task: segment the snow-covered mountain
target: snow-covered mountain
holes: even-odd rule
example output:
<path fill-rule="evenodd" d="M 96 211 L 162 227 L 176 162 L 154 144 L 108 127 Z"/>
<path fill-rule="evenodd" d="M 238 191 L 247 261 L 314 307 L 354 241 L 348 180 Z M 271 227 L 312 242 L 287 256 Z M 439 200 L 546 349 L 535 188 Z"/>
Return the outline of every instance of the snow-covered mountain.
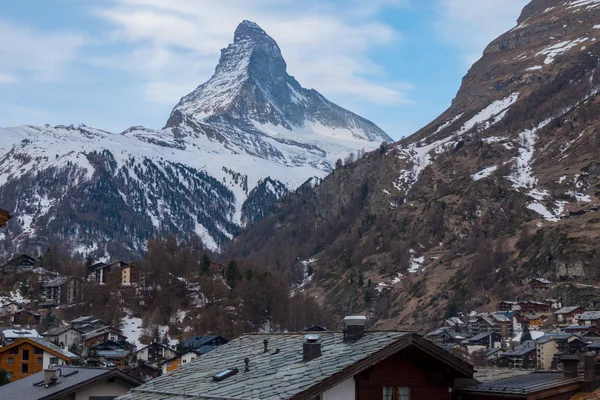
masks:
<path fill-rule="evenodd" d="M 0 234 L 0 244 L 4 253 L 16 251 L 34 251 L 55 240 L 65 241 L 82 254 L 93 252 L 97 256 L 125 257 L 142 251 L 146 239 L 170 232 L 186 236 L 195 231 L 214 250 L 229 239 L 245 224 L 262 218 L 282 195 L 311 179 L 316 182 L 330 172 L 335 161 L 357 151 L 373 149 L 391 139 L 374 124 L 330 102 L 314 90 L 305 89 L 286 72 L 286 64 L 275 41 L 253 22 L 243 21 L 235 31 L 234 43 L 224 49 L 213 76 L 177 104 L 162 131 L 133 127 L 119 134 L 83 126 L 24 126 L 0 129 L 0 204 L 16 215 L 5 232 Z"/>

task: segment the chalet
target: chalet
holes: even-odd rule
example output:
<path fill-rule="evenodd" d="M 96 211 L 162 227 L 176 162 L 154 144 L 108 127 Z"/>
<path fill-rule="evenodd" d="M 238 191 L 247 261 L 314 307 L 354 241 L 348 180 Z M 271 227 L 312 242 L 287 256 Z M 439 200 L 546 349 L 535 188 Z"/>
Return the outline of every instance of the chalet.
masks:
<path fill-rule="evenodd" d="M 12 217 L 7 210 L 1 209 L 0 207 L 0 227 L 4 227 Z"/>
<path fill-rule="evenodd" d="M 505 351 L 504 349 L 500 348 L 492 348 L 488 350 L 487 350 L 485 354 L 485 358 L 488 365 L 495 365 L 497 361 L 500 357 Z"/>
<path fill-rule="evenodd" d="M 587 344 L 586 342 L 576 335 L 567 333 L 563 333 L 561 334 L 547 334 L 536 340 L 536 356 L 538 369 L 557 369 L 557 358 L 566 354 L 584 354 Z"/>
<path fill-rule="evenodd" d="M 185 367 L 159 377 L 122 397 L 118 400 L 156 400 L 168 398 L 176 398 L 182 400 L 250 397 L 256 399 L 381 399 L 442 400 L 457 399 L 454 393 L 459 381 L 472 379 L 473 367 L 463 361 L 415 334 L 406 332 L 364 332 L 364 325 L 351 325 L 359 320 L 346 320 L 346 333 L 330 332 L 319 334 L 256 334 L 244 335 L 202 356 L 201 360 L 191 362 Z"/>
<path fill-rule="evenodd" d="M 1 266 L 2 272 L 6 274 L 11 273 L 15 273 L 33 270 L 38 261 L 36 258 L 30 256 L 25 254 L 20 255 L 12 258 L 8 262 Z"/>
<path fill-rule="evenodd" d="M 560 300 L 556 299 L 552 299 L 548 298 L 550 299 L 544 299 L 544 303 L 549 304 L 552 310 L 557 310 L 561 308 L 562 308 L 562 303 Z"/>
<path fill-rule="evenodd" d="M 147 362 L 153 362 L 171 359 L 176 356 L 176 351 L 167 346 L 163 345 L 164 344 L 154 342 L 136 351 L 135 354 L 138 360 L 143 360 Z"/>
<path fill-rule="evenodd" d="M 71 305 L 80 302 L 82 297 L 81 288 L 80 289 L 81 283 L 79 279 L 71 277 L 59 277 L 47 283 L 42 286 L 42 305 L 48 306 L 65 305 Z"/>
<path fill-rule="evenodd" d="M 511 311 L 517 307 L 518 307 L 519 303 L 518 302 L 510 301 L 500 301 L 502 302 L 498 303 L 497 308 L 498 311 Z"/>
<path fill-rule="evenodd" d="M 7 371 L 10 381 L 15 381 L 32 374 L 42 371 L 43 368 L 52 365 L 70 364 L 77 360 L 79 357 L 62 349 L 55 345 L 39 338 L 22 338 L 4 347 L 0 348 L 0 367 Z"/>
<path fill-rule="evenodd" d="M 73 328 L 77 329 L 83 333 L 87 333 L 91 331 L 99 329 L 108 325 L 104 320 L 98 319 L 93 316 L 83 316 L 68 322 Z"/>
<path fill-rule="evenodd" d="M 551 312 L 552 308 L 551 304 L 543 302 L 531 301 L 520 301 L 518 304 L 518 311 L 524 312 L 537 313 L 544 313 Z"/>
<path fill-rule="evenodd" d="M 120 369 L 122 371 L 128 375 L 140 380 L 144 382 L 147 382 L 161 375 L 163 370 L 154 363 L 148 363 L 142 360 L 138 360 L 138 361 Z"/>
<path fill-rule="evenodd" d="M 578 319 L 579 323 L 579 325 L 584 325 L 600 327 L 600 311 L 585 311 L 580 314 L 580 315 Z"/>
<path fill-rule="evenodd" d="M 466 324 L 461 318 L 457 317 L 451 317 L 447 319 L 446 318 L 444 326 L 456 332 L 462 333 L 466 328 Z"/>
<path fill-rule="evenodd" d="M 553 312 L 554 319 L 557 325 L 570 325 L 575 324 L 578 322 L 580 314 L 583 312 L 583 308 L 578 306 L 571 306 L 567 307 L 563 307 Z"/>
<path fill-rule="evenodd" d="M 169 373 L 174 371 L 198 358 L 201 354 L 193 350 L 189 350 L 179 354 L 175 355 L 175 356 L 165 360 L 162 363 L 162 370 L 163 374 Z"/>
<path fill-rule="evenodd" d="M 450 344 L 459 344 L 466 338 L 447 328 L 440 328 L 425 335 L 424 338 L 439 346 L 442 346 Z"/>
<path fill-rule="evenodd" d="M 206 336 L 197 336 L 191 337 L 182 341 L 182 347 L 186 349 L 190 349 L 195 351 L 201 355 L 211 351 L 220 346 L 228 343 L 228 340 L 220 336 L 210 335 Z"/>
<path fill-rule="evenodd" d="M 131 357 L 131 353 L 129 350 L 117 348 L 117 349 L 98 350 L 97 353 L 101 363 L 102 364 L 107 367 L 123 368 L 127 366 Z"/>
<path fill-rule="evenodd" d="M 530 283 L 530 287 L 533 289 L 541 290 L 545 290 L 551 288 L 552 286 L 552 282 L 544 278 L 533 278 Z"/>
<path fill-rule="evenodd" d="M 54 400 L 77 399 L 106 400 L 113 399 L 117 396 L 127 393 L 130 389 L 139 386 L 143 382 L 116 369 L 91 368 L 67 365 L 61 365 L 60 368 L 47 368 L 43 371 L 31 374 L 23 378 L 0 387 L 0 398 L 5 399 L 36 400 Z"/>
<path fill-rule="evenodd" d="M 121 271 L 129 265 L 122 261 L 116 261 L 112 263 L 107 264 L 100 262 L 93 265 L 89 267 L 88 272 L 88 281 L 103 285 L 107 283 L 107 278 L 111 271 L 116 271 L 120 277 L 120 281 L 122 281 Z"/>
<path fill-rule="evenodd" d="M 540 330 L 543 326 L 545 322 L 548 318 L 545 315 L 536 313 L 528 313 L 524 312 L 522 313 L 518 313 L 515 317 L 517 321 L 517 330 L 522 330 L 526 324 L 530 330 Z"/>
<path fill-rule="evenodd" d="M 472 379 L 473 367 L 415 334 L 403 332 L 367 332 L 349 331 L 345 339 L 343 333 L 308 334 L 305 339 L 303 334 L 264 334 L 244 335 L 202 357 L 202 361 L 191 362 L 188 366 L 157 378 L 122 397 L 120 400 L 154 400 L 177 397 L 182 400 L 206 398 L 240 398 L 244 393 L 249 394 L 255 399 L 382 399 L 405 399 L 409 395 L 411 400 L 447 400 L 454 391 L 457 379 Z M 437 379 L 430 379 L 433 373 Z"/>
<path fill-rule="evenodd" d="M 82 333 L 77 329 L 70 326 L 64 326 L 66 327 L 53 328 L 42 334 L 45 340 L 51 342 L 60 346 L 69 348 L 73 345 L 79 345 L 81 341 Z"/>
<path fill-rule="evenodd" d="M 469 347 L 469 353 L 476 350 L 483 349 L 489 349 L 501 346 L 502 338 L 500 334 L 496 332 L 483 332 L 462 342 Z"/>
<path fill-rule="evenodd" d="M 537 363 L 536 356 L 536 342 L 532 340 L 523 343 L 511 350 L 504 352 L 500 357 L 498 362 L 499 366 L 503 359 L 507 363 L 509 367 L 514 368 L 535 368 Z"/>
<path fill-rule="evenodd" d="M 37 313 L 31 310 L 22 309 L 14 313 L 11 318 L 14 325 L 24 325 L 28 326 L 35 325 L 40 323 L 41 318 L 40 314 Z"/>
<path fill-rule="evenodd" d="M 102 342 L 109 341 L 118 342 L 122 340 L 125 341 L 128 339 L 121 333 L 123 332 L 119 329 L 111 326 L 108 326 L 92 331 L 83 334 L 81 339 L 82 343 L 85 347 L 89 348 Z"/>

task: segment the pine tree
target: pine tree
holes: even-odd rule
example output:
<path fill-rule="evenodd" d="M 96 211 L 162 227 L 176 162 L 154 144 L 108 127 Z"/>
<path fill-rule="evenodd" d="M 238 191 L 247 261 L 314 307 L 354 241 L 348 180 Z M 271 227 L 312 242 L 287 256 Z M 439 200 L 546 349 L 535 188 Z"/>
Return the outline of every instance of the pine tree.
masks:
<path fill-rule="evenodd" d="M 8 372 L 5 369 L 1 368 L 0 369 L 0 386 L 10 383 L 10 380 L 8 376 Z"/>
<path fill-rule="evenodd" d="M 210 267 L 211 261 L 207 254 L 205 252 L 202 257 L 201 264 L 201 273 L 204 275 L 209 275 L 210 273 Z"/>
<path fill-rule="evenodd" d="M 524 325 L 520 341 L 521 344 L 527 341 L 532 340 L 532 336 L 528 324 L 524 324 Z"/>

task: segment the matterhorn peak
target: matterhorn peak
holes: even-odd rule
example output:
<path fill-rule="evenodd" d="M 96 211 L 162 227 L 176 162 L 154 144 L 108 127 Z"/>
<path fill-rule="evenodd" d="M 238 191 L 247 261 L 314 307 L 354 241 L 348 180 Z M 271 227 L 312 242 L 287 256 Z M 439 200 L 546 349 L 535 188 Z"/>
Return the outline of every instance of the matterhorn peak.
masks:
<path fill-rule="evenodd" d="M 239 24 L 234 33 L 234 43 L 237 43 L 243 40 L 248 40 L 259 41 L 263 40 L 274 41 L 259 25 L 251 21 L 245 20 Z"/>

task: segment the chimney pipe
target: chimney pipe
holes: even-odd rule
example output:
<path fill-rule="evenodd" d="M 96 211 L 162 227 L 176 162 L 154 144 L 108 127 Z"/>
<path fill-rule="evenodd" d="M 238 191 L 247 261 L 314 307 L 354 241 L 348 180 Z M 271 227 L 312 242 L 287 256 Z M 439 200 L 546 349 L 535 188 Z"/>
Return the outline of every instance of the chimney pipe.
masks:
<path fill-rule="evenodd" d="M 51 385 L 55 383 L 56 377 L 56 370 L 52 368 L 49 368 L 44 370 L 44 385 Z"/>
<path fill-rule="evenodd" d="M 306 362 L 313 360 L 321 356 L 321 340 L 319 335 L 314 334 L 311 334 L 304 336 L 303 351 L 303 361 Z"/>
<path fill-rule="evenodd" d="M 266 339 L 265 338 L 263 342 L 264 346 L 264 353 L 267 353 L 268 351 L 268 340 Z"/>
<path fill-rule="evenodd" d="M 366 318 L 365 316 L 348 316 L 344 318 L 344 328 L 346 340 L 351 340 L 356 341 L 363 337 L 365 332 Z"/>
<path fill-rule="evenodd" d="M 580 361 L 578 357 L 574 355 L 564 355 L 559 358 L 563 365 L 564 375 L 565 378 L 576 378 L 578 375 L 578 365 Z"/>

